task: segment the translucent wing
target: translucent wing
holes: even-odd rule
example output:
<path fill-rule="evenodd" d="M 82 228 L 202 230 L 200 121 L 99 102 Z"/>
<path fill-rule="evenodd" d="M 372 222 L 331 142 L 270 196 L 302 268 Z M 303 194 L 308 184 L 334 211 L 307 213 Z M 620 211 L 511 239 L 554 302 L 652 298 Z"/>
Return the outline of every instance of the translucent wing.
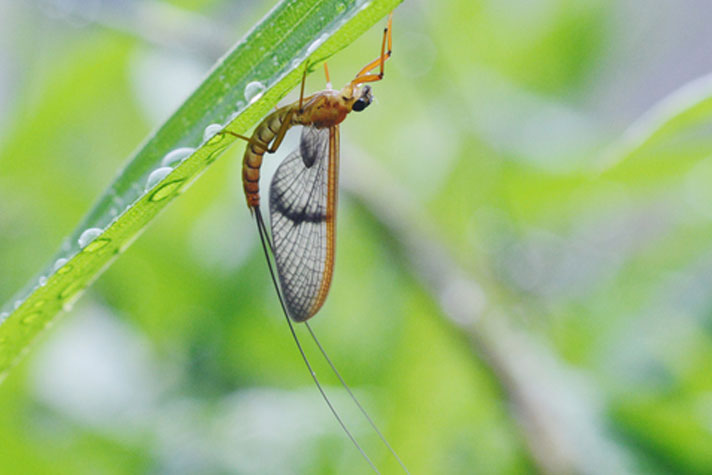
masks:
<path fill-rule="evenodd" d="M 284 299 L 290 317 L 297 321 L 304 321 L 314 315 L 323 304 L 329 289 L 333 272 L 336 195 L 338 176 L 338 160 L 339 134 L 338 127 L 324 128 L 304 127 L 301 136 L 300 147 L 289 155 L 278 168 L 273 178 L 270 189 L 270 212 L 274 258 Z"/>

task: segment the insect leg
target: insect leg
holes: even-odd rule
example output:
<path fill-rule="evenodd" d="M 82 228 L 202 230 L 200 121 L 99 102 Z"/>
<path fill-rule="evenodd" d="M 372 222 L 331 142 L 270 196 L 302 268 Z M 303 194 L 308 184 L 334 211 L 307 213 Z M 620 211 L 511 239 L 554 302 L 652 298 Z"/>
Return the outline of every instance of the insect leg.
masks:
<path fill-rule="evenodd" d="M 291 120 L 295 110 L 291 108 L 284 117 L 283 121 L 273 141 L 271 146 L 265 151 L 268 153 L 272 153 L 276 152 L 285 136 L 288 130 L 291 126 Z"/>
<path fill-rule="evenodd" d="M 223 130 L 222 133 L 231 135 L 237 138 L 244 140 L 248 142 L 257 142 L 252 139 L 252 138 L 242 135 L 236 133 L 229 130 Z"/>
<path fill-rule="evenodd" d="M 324 67 L 326 82 L 327 89 L 332 89 L 332 85 L 330 79 L 329 71 L 328 66 L 326 60 L 324 63 Z"/>
<path fill-rule="evenodd" d="M 246 141 L 250 144 L 258 145 L 265 150 L 266 153 L 273 153 L 277 151 L 287 132 L 291 125 L 291 119 L 294 113 L 294 109 L 290 109 L 285 116 L 283 121 L 273 141 L 271 147 L 268 143 L 264 143 L 256 137 L 257 133 L 251 137 L 248 137 L 228 130 L 224 130 L 223 133 L 231 135 L 235 137 Z"/>
<path fill-rule="evenodd" d="M 304 95 L 306 77 L 308 69 L 308 60 L 305 64 L 305 66 L 301 83 L 300 94 L 299 104 L 299 108 L 300 112 L 302 110 Z"/>
<path fill-rule="evenodd" d="M 384 76 L 384 69 L 385 61 L 391 56 L 392 50 L 392 12 L 388 18 L 387 26 L 384 30 L 384 34 L 381 49 L 381 53 L 379 57 L 366 65 L 356 76 L 354 80 L 351 81 L 352 85 L 381 80 Z M 380 67 L 380 72 L 376 74 L 368 74 L 378 67 Z M 388 48 L 386 51 L 386 45 Z"/>

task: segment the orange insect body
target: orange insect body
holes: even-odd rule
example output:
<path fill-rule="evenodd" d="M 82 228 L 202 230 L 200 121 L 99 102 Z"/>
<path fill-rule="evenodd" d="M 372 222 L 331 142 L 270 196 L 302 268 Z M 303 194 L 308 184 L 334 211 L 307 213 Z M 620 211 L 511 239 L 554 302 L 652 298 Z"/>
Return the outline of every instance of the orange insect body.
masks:
<path fill-rule="evenodd" d="M 260 169 L 265 153 L 274 153 L 280 146 L 288 130 L 297 125 L 304 126 L 299 148 L 286 158 L 277 169 L 270 188 L 270 222 L 272 229 L 270 247 L 275 261 L 279 283 L 278 290 L 284 298 L 285 310 L 289 317 L 299 322 L 309 319 L 320 309 L 327 296 L 333 275 L 336 210 L 339 156 L 339 125 L 351 111 L 363 111 L 372 101 L 371 87 L 367 83 L 381 80 L 384 75 L 384 63 L 391 55 L 391 15 L 383 36 L 380 55 L 361 69 L 354 78 L 339 91 L 329 88 L 304 98 L 304 89 L 307 67 L 304 72 L 299 101 L 276 110 L 263 119 L 250 138 L 235 135 L 248 141 L 243 160 L 243 186 L 248 206 L 257 219 L 261 235 L 267 236 L 260 210 Z M 328 71 L 325 66 L 328 84 Z"/>
<path fill-rule="evenodd" d="M 258 207 L 260 202 L 259 187 L 260 168 L 263 160 L 263 156 L 268 149 L 267 145 L 272 141 L 282 127 L 285 120 L 290 114 L 293 106 L 287 106 L 279 109 L 267 116 L 257 127 L 245 151 L 243 159 L 243 186 L 247 201 L 248 207 L 253 208 Z"/>
<path fill-rule="evenodd" d="M 370 103 L 370 88 L 349 83 L 340 91 L 329 89 L 320 92 L 287 106 L 282 107 L 268 115 L 256 128 L 245 151 L 243 159 L 243 185 L 248 205 L 251 209 L 260 205 L 259 185 L 260 169 L 264 154 L 270 150 L 268 144 L 276 138 L 282 131 L 297 125 L 312 126 L 319 128 L 329 128 L 339 125 L 353 109 L 354 103 L 361 97 L 367 95 Z"/>

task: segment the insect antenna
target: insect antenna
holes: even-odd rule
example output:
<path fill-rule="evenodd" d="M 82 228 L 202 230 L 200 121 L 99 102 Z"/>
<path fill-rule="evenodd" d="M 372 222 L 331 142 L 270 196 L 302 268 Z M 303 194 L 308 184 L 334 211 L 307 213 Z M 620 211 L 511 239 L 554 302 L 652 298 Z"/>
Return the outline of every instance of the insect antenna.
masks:
<path fill-rule="evenodd" d="M 341 427 L 357 449 L 373 470 L 380 475 L 380 472 L 350 432 L 332 404 L 322 387 L 303 349 L 295 331 L 293 324 L 290 319 L 282 295 L 281 290 L 278 284 L 270 256 L 270 252 L 273 248 L 259 207 L 251 207 L 254 212 L 262 246 L 268 265 L 271 278 L 275 287 L 282 310 L 296 345 L 303 360 L 312 378 L 324 400 Z"/>
<path fill-rule="evenodd" d="M 360 403 L 333 363 L 320 343 L 308 322 L 304 322 L 305 325 L 322 354 L 334 373 L 338 378 L 343 386 L 350 396 L 352 400 L 367 420 L 373 429 L 378 435 L 388 449 L 395 458 L 406 473 L 410 473 L 400 458 L 384 436 L 363 406 Z"/>

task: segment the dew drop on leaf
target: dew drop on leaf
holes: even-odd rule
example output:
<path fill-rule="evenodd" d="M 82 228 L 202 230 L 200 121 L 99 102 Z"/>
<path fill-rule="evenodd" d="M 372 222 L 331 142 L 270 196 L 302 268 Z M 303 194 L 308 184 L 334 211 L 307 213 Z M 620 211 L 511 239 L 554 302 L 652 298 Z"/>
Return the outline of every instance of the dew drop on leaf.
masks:
<path fill-rule="evenodd" d="M 178 163 L 182 161 L 186 158 L 190 156 L 195 150 L 195 148 L 183 147 L 175 149 L 168 153 L 164 156 L 161 162 L 161 167 L 174 167 L 174 164 Z"/>
<path fill-rule="evenodd" d="M 214 162 L 221 153 L 225 150 L 226 146 L 219 146 L 209 154 L 206 159 L 206 163 L 210 163 Z"/>
<path fill-rule="evenodd" d="M 64 300 L 70 297 L 80 290 L 83 284 L 79 281 L 73 281 L 62 290 L 58 296 L 60 300 Z"/>
<path fill-rule="evenodd" d="M 93 252 L 98 250 L 106 246 L 110 241 L 110 239 L 102 238 L 100 238 L 93 241 L 84 248 L 85 252 Z"/>
<path fill-rule="evenodd" d="M 167 166 L 163 166 L 151 172 L 146 182 L 145 191 L 150 190 L 166 177 L 174 169 Z"/>
<path fill-rule="evenodd" d="M 328 34 L 324 33 L 316 40 L 310 44 L 306 51 L 308 55 L 312 53 L 328 39 Z"/>
<path fill-rule="evenodd" d="M 78 239 L 78 243 L 80 248 L 84 248 L 100 235 L 103 233 L 102 229 L 98 228 L 88 228 L 83 232 Z"/>
<path fill-rule="evenodd" d="M 220 131 L 221 131 L 223 127 L 221 124 L 214 123 L 209 125 L 205 128 L 203 135 L 203 140 L 206 141 L 213 137 L 215 135 Z"/>
<path fill-rule="evenodd" d="M 37 321 L 41 314 L 40 312 L 33 312 L 24 317 L 21 321 L 22 324 L 26 325 L 30 325 Z"/>
<path fill-rule="evenodd" d="M 55 262 L 53 266 L 53 270 L 56 272 L 61 273 L 65 273 L 69 272 L 70 269 L 71 271 L 71 266 L 65 266 L 69 260 L 65 258 L 58 258 Z"/>
<path fill-rule="evenodd" d="M 153 193 L 149 199 L 150 201 L 155 202 L 161 201 L 175 194 L 180 186 L 185 180 L 183 179 L 178 180 L 166 183 L 160 187 L 155 191 Z"/>
<path fill-rule="evenodd" d="M 259 99 L 266 88 L 265 85 L 258 81 L 252 81 L 246 85 L 244 93 L 245 98 L 248 103 L 252 103 Z"/>

